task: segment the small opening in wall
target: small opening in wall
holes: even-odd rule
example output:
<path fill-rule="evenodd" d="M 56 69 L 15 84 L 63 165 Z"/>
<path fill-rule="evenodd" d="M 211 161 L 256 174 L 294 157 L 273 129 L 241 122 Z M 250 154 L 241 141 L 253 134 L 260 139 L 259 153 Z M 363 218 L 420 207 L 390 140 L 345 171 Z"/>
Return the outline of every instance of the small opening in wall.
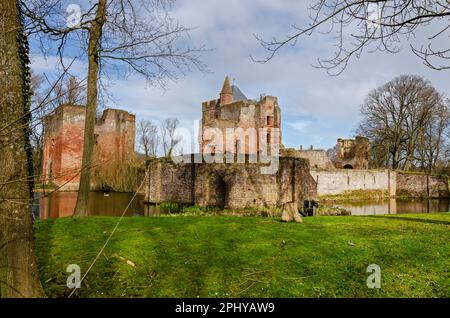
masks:
<path fill-rule="evenodd" d="M 224 209 L 227 203 L 227 199 L 228 193 L 227 185 L 224 180 L 221 176 L 217 176 L 215 187 L 216 187 L 216 202 L 217 206 L 221 209 Z"/>
<path fill-rule="evenodd" d="M 267 116 L 266 119 L 266 123 L 268 126 L 272 126 L 273 124 L 273 116 Z"/>
<path fill-rule="evenodd" d="M 373 176 L 373 182 L 375 185 L 376 181 L 375 176 Z"/>
<path fill-rule="evenodd" d="M 350 181 L 349 183 L 350 179 L 348 175 L 347 178 L 347 183 L 349 186 Z"/>
<path fill-rule="evenodd" d="M 174 173 L 175 172 L 171 171 L 171 181 L 173 184 L 174 180 Z"/>
<path fill-rule="evenodd" d="M 271 142 L 271 135 L 270 131 L 268 131 L 267 136 L 267 143 L 270 144 Z"/>

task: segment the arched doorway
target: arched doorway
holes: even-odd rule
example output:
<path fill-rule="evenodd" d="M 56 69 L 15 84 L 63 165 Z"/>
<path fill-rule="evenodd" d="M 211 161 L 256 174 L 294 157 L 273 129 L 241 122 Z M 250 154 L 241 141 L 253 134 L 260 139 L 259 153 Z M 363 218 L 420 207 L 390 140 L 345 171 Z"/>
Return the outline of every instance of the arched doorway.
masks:
<path fill-rule="evenodd" d="M 351 164 L 347 164 L 342 167 L 345 169 L 353 169 L 353 166 Z"/>
<path fill-rule="evenodd" d="M 222 176 L 218 175 L 216 178 L 215 182 L 215 186 L 216 204 L 220 209 L 224 209 L 226 207 L 228 199 L 227 200 L 228 193 L 228 189 L 227 185 Z"/>

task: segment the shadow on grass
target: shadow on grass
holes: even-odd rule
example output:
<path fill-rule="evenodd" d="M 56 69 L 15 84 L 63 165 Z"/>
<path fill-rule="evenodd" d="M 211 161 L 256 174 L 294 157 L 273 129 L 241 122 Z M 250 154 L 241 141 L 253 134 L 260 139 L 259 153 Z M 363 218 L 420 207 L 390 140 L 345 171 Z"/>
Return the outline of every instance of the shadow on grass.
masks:
<path fill-rule="evenodd" d="M 371 215 L 367 217 L 375 218 L 379 218 L 394 219 L 404 221 L 415 222 L 424 223 L 435 224 L 446 225 L 450 225 L 450 221 L 437 220 L 429 219 L 415 218 L 407 217 L 387 216 L 375 215 Z"/>

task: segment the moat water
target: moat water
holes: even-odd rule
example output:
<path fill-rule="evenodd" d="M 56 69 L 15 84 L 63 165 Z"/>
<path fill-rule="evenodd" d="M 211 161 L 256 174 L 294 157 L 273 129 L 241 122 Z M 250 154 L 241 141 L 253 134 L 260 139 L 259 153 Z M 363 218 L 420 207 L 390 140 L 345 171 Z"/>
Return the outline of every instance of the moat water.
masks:
<path fill-rule="evenodd" d="M 351 212 L 352 215 L 365 215 L 388 214 L 422 213 L 445 212 L 450 212 L 450 199 L 432 199 L 410 198 L 405 199 L 370 200 L 366 200 L 361 202 L 357 201 L 333 204 L 346 209 Z"/>
<path fill-rule="evenodd" d="M 342 207 L 350 211 L 352 215 L 396 214 L 405 213 L 417 213 L 450 212 L 450 199 L 391 199 L 386 201 L 374 200 L 370 200 L 362 202 L 355 202 L 337 203 L 333 205 Z M 76 202 L 77 192 L 57 192 L 45 197 L 42 193 L 36 193 L 33 212 L 36 218 L 46 219 L 50 218 L 67 217 L 72 216 Z M 88 214 L 91 216 L 120 216 L 130 202 L 133 197 L 133 193 L 116 193 L 90 192 Z M 124 216 L 157 216 L 170 213 L 168 210 L 153 205 L 145 204 L 143 195 L 137 195 L 132 201 Z"/>

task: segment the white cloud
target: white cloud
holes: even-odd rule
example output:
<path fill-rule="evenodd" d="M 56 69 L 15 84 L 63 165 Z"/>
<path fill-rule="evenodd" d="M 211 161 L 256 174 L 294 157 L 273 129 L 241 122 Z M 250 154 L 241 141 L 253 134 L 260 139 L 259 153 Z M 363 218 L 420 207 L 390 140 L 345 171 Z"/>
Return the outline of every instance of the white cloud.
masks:
<path fill-rule="evenodd" d="M 192 126 L 193 121 L 200 118 L 202 101 L 217 98 L 225 75 L 229 75 L 248 97 L 256 97 L 263 93 L 277 96 L 282 109 L 283 141 L 286 145 L 313 144 L 318 147 L 328 148 L 335 144 L 337 138 L 351 136 L 359 118 L 359 107 L 369 91 L 403 73 L 412 73 L 424 76 L 443 93 L 450 87 L 450 73 L 433 71 L 422 65 L 406 45 L 402 52 L 396 55 L 377 53 L 365 53 L 361 59 L 352 61 L 341 76 L 331 77 L 323 70 L 311 67 L 318 57 L 329 57 L 334 51 L 329 37 L 317 33 L 294 46 L 289 46 L 281 50 L 272 60 L 265 64 L 254 63 L 249 56 L 262 57 L 266 54 L 252 35 L 256 32 L 269 39 L 273 36 L 283 36 L 289 33 L 291 25 L 304 23 L 308 13 L 306 9 L 310 1 L 242 0 L 217 1 L 189 0 L 178 2 L 174 9 L 174 16 L 179 19 L 181 24 L 195 28 L 190 34 L 190 44 L 198 46 L 206 45 L 214 51 L 203 54 L 203 59 L 212 72 L 204 74 L 197 72 L 190 73 L 183 81 L 168 84 L 166 91 L 155 88 L 147 88 L 144 80 L 136 76 L 115 81 L 110 90 L 118 103 L 114 106 L 130 110 L 140 118 L 160 120 L 166 117 L 178 117 L 184 126 Z M 51 71 L 54 66 L 53 59 L 46 64 L 39 56 L 33 59 L 33 68 L 42 71 Z M 77 61 L 75 70 L 81 74 L 86 74 L 85 67 L 81 61 Z"/>
<path fill-rule="evenodd" d="M 38 73 L 45 73 L 50 74 L 55 73 L 55 71 L 61 72 L 62 70 L 59 57 L 52 55 L 47 55 L 45 56 L 37 52 L 30 55 L 31 66 L 33 70 Z M 69 72 L 76 75 L 80 76 L 85 77 L 87 73 L 87 64 L 82 61 L 83 60 L 77 59 L 73 60 L 68 58 L 63 58 L 63 62 L 66 67 L 70 67 Z"/>
<path fill-rule="evenodd" d="M 300 132 L 306 132 L 309 127 L 311 126 L 311 122 L 305 121 L 295 121 L 297 122 L 292 122 L 286 123 L 290 126 L 296 130 Z"/>

